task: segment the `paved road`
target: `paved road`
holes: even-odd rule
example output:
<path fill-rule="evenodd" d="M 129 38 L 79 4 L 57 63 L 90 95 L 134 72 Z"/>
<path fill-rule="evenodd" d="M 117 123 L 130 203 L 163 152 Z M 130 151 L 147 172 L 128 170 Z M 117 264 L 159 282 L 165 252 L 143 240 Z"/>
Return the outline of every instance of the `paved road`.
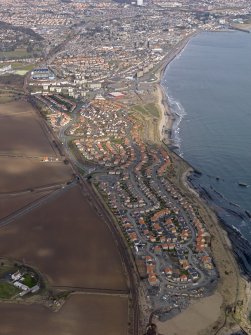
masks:
<path fill-rule="evenodd" d="M 77 160 L 72 151 L 69 147 L 68 142 L 68 137 L 66 134 L 69 129 L 73 126 L 76 121 L 77 117 L 77 113 L 79 112 L 81 108 L 86 108 L 89 106 L 88 105 L 84 103 L 79 105 L 76 108 L 72 113 L 72 118 L 70 122 L 65 125 L 66 126 L 61 127 L 58 135 L 59 139 L 61 142 L 68 157 L 73 164 L 78 168 L 86 173 L 90 173 L 92 169 L 88 169 L 87 167 Z"/>

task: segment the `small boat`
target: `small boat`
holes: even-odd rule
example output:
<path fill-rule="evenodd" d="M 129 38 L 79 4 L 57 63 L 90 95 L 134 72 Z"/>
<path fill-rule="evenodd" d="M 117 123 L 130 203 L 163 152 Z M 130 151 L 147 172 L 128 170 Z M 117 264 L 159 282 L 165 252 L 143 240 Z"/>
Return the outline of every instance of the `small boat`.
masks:
<path fill-rule="evenodd" d="M 245 183 L 239 182 L 238 185 L 242 187 L 248 187 L 249 185 Z"/>

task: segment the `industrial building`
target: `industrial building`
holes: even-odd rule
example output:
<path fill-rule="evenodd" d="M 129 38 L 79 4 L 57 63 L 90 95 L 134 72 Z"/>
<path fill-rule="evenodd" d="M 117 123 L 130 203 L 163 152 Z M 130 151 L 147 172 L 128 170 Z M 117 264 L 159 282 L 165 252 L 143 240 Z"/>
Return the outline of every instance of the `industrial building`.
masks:
<path fill-rule="evenodd" d="M 40 69 L 35 69 L 31 72 L 31 76 L 33 80 L 54 80 L 55 78 L 55 76 L 52 71 L 47 68 L 38 68 Z"/>

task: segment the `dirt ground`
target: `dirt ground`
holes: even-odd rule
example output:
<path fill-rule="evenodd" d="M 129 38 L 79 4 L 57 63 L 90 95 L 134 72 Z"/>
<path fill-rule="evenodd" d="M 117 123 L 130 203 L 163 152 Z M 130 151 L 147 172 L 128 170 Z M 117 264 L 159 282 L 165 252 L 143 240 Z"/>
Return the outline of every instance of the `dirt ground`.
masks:
<path fill-rule="evenodd" d="M 23 158 L 18 158 L 0 157 L 0 193 L 11 192 L 25 190 L 32 188 L 46 186 L 53 184 L 57 184 L 64 183 L 72 179 L 72 171 L 70 167 L 61 162 L 49 163 L 45 163 L 38 160 L 27 159 Z"/>
<path fill-rule="evenodd" d="M 31 192 L 24 194 L 20 194 L 9 196 L 4 196 L 0 194 L 0 219 L 1 219 L 9 215 L 19 209 L 37 200 L 50 193 L 52 191 L 49 191 L 45 192 Z"/>
<path fill-rule="evenodd" d="M 28 155 L 36 155 L 55 156 L 55 153 L 53 145 L 49 140 L 47 135 L 32 106 L 27 102 L 19 100 L 17 101 L 0 105 L 0 120 L 1 124 L 0 141 L 0 151 L 5 152 L 9 152 L 22 153 Z"/>
<path fill-rule="evenodd" d="M 90 202 L 87 192 L 78 185 L 71 187 L 66 185 L 54 194 L 47 187 L 52 185 L 65 184 L 73 178 L 73 172 L 69 165 L 59 162 L 43 163 L 40 156 L 55 156 L 54 145 L 31 106 L 27 102 L 18 101 L 0 105 L 0 218 L 4 224 L 4 218 L 21 208 L 50 193 L 47 202 L 25 214 L 20 216 L 8 225 L 0 228 L 0 242 L 1 248 L 0 257 L 22 261 L 40 271 L 48 281 L 49 286 L 56 286 L 120 290 L 127 290 L 126 278 L 120 255 L 115 240 L 106 224 Z M 74 335 L 93 334 L 126 335 L 128 327 L 128 297 L 97 295 L 86 295 L 78 293 L 70 296 L 60 311 L 56 313 L 52 312 L 41 305 L 6 304 L 0 303 L 0 312 L 1 318 L 0 335 Z M 25 156 L 23 157 L 12 157 L 16 154 Z M 36 156 L 31 159 L 26 156 Z"/>
<path fill-rule="evenodd" d="M 7 226 L 0 229 L 0 234 L 1 256 L 22 260 L 31 265 L 37 268 L 49 278 L 50 284 L 58 286 L 68 286 L 94 288 L 119 289 L 126 289 L 126 283 L 120 256 L 115 243 L 114 239 L 106 225 L 98 215 L 85 196 L 83 196 L 78 185 L 43 206 L 34 210 Z"/>
<path fill-rule="evenodd" d="M 184 335 L 182 334 L 191 335 L 195 335 L 209 326 L 216 322 L 219 317 L 221 312 L 220 309 L 222 302 L 222 298 L 219 293 L 215 293 L 215 294 L 209 297 L 204 298 L 191 304 L 185 311 L 168 321 L 164 322 L 158 322 L 158 330 L 160 334 L 165 335 Z"/>
<path fill-rule="evenodd" d="M 59 312 L 54 313 L 42 306 L 36 305 L 0 304 L 1 325 L 0 330 L 1 335 L 81 335 L 86 335 L 90 334 L 97 335 L 102 335 L 106 334 L 113 335 L 127 335 L 127 316 L 128 302 L 127 298 L 114 297 L 110 296 L 95 296 L 78 294 L 70 297 Z"/>

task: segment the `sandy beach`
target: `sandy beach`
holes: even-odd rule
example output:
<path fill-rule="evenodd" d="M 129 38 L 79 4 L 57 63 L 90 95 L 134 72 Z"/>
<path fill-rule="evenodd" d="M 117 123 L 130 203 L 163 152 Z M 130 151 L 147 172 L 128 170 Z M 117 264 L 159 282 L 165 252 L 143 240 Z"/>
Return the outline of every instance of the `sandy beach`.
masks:
<path fill-rule="evenodd" d="M 190 34 L 177 44 L 175 48 L 165 57 L 160 66 L 155 72 L 156 80 L 156 89 L 157 101 L 161 114 L 159 122 L 159 128 L 160 140 L 169 146 L 171 143 L 171 135 L 174 121 L 176 117 L 170 108 L 167 95 L 161 83 L 164 74 L 167 67 L 184 49 L 189 42 L 191 38 L 198 34 L 195 32 Z"/>
<path fill-rule="evenodd" d="M 156 93 L 157 97 L 158 106 L 161 113 L 159 124 L 159 128 L 160 140 L 164 142 L 166 144 L 170 144 L 170 138 L 169 134 L 171 131 L 173 123 L 174 116 L 172 114 L 167 102 L 166 95 L 163 88 L 159 83 L 157 87 Z"/>
<path fill-rule="evenodd" d="M 197 301 L 192 302 L 192 303 L 185 311 L 171 319 L 165 322 L 157 322 L 159 333 L 165 335 L 184 335 L 182 334 L 191 335 L 196 335 L 201 331 L 205 329 L 217 320 L 220 314 L 220 309 L 223 299 L 219 293 L 216 293 L 211 296 Z"/>

